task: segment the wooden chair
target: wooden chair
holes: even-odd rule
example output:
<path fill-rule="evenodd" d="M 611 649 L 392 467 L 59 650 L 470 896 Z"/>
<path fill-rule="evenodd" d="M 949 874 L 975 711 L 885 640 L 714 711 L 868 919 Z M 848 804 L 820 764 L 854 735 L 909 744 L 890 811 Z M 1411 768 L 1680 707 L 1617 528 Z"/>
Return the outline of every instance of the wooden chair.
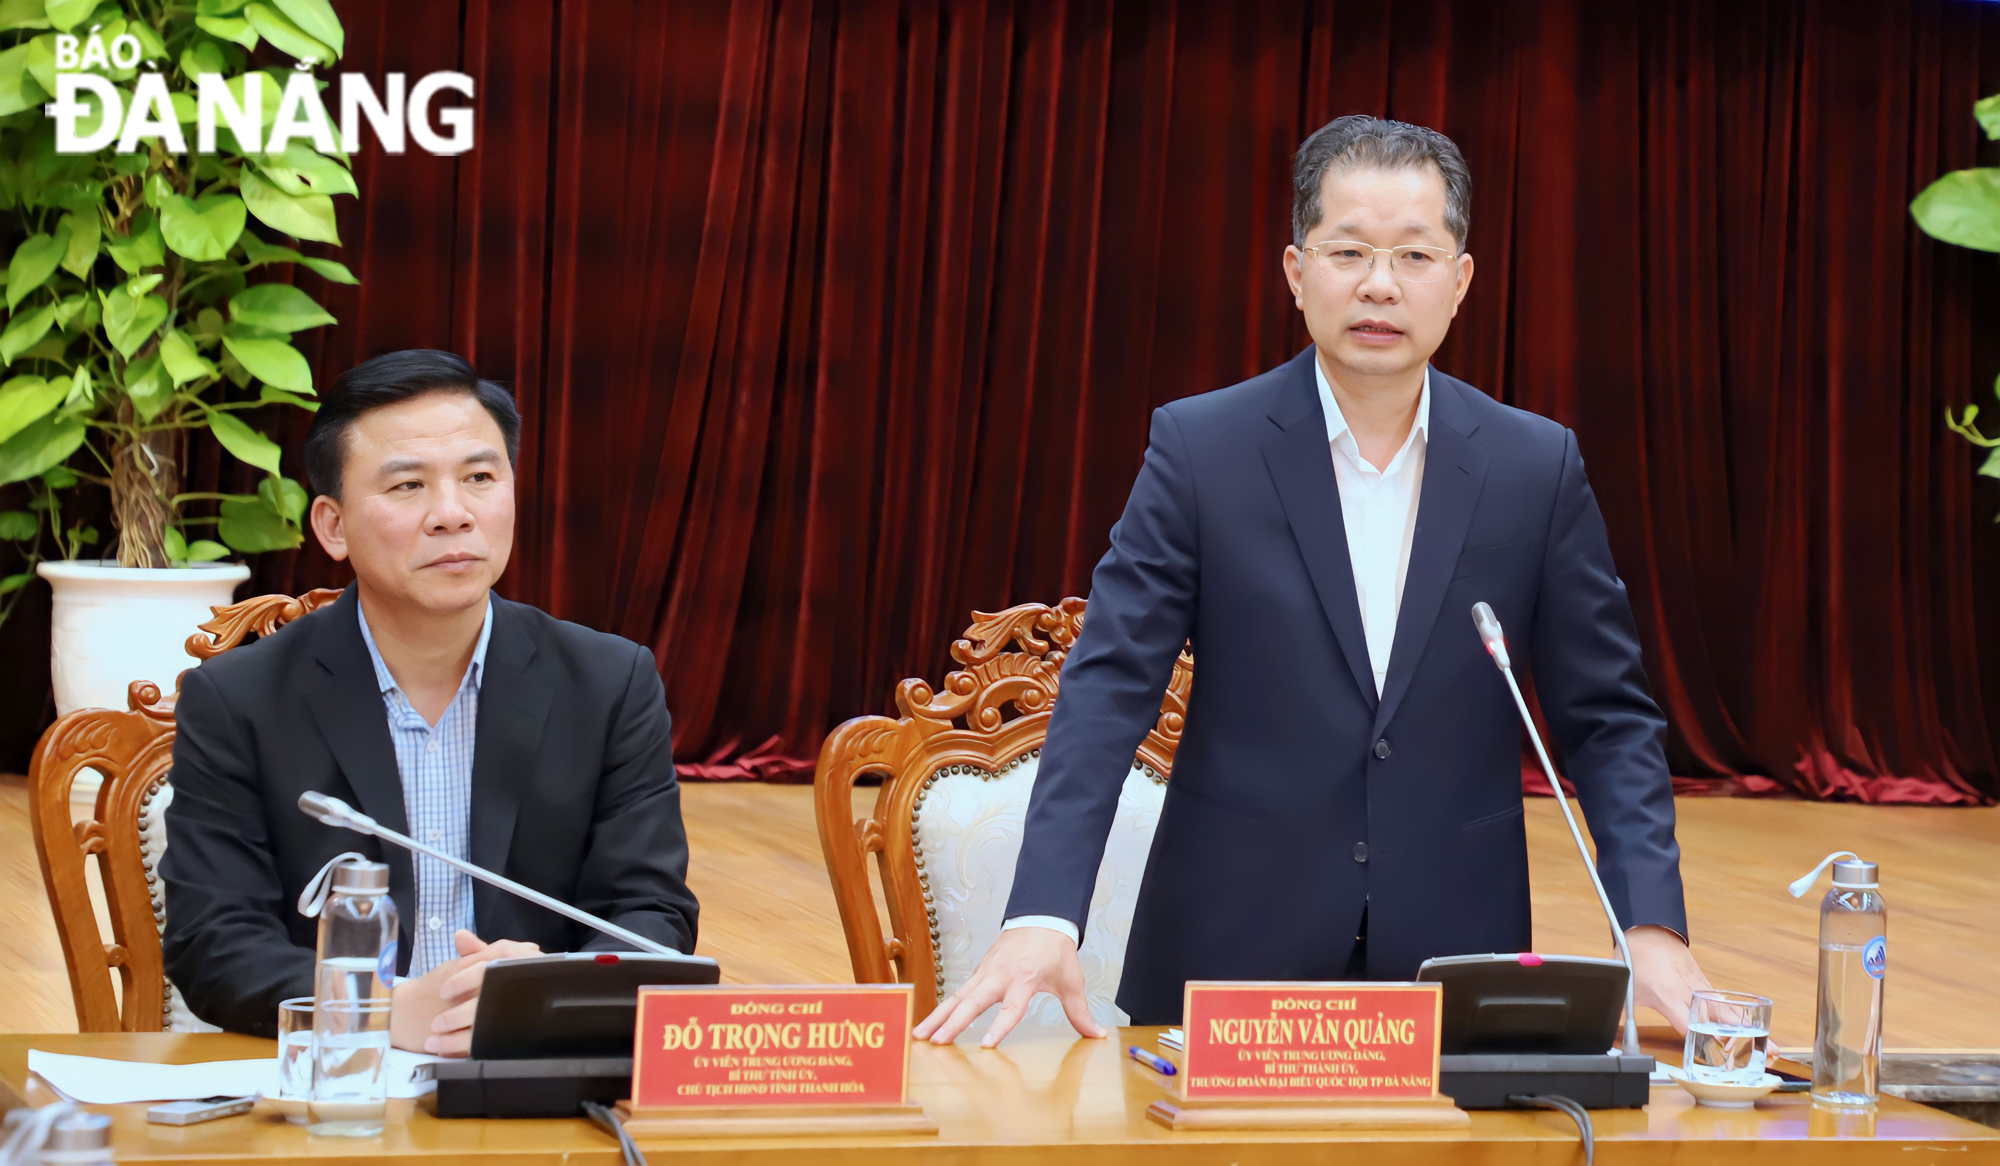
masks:
<path fill-rule="evenodd" d="M 919 1018 L 963 982 L 999 929 L 1019 847 L 1020 826 L 1059 686 L 1060 669 L 1080 630 L 1087 602 L 1072 596 L 1055 607 L 1027 603 L 995 614 L 979 613 L 950 654 L 964 668 L 950 673 L 939 690 L 920 678 L 903 680 L 896 692 L 899 717 L 870 716 L 848 721 L 827 737 L 814 778 L 816 820 L 857 982 L 914 983 Z M 1082 957 L 1093 1014 L 1103 1023 L 1124 1023 L 1114 999 L 1132 910 L 1185 716 L 1194 662 L 1184 651 L 1172 674 L 1157 723 L 1141 744 L 1126 783 L 1084 931 Z M 856 819 L 852 803 L 857 779 L 870 773 L 883 779 L 870 815 Z M 866 867 L 871 854 L 877 861 L 887 932 Z M 1029 1009 L 1032 1020 L 1054 1021 L 1053 1001 L 1045 996 Z"/>
<path fill-rule="evenodd" d="M 79 709 L 59 718 L 40 738 L 29 771 L 30 807 L 35 845 L 68 970 L 81 1032 L 158 1031 L 169 1028 L 177 1011 L 190 1020 L 164 973 L 160 930 L 164 923 L 164 901 L 156 866 L 166 844 L 162 814 L 172 795 L 167 781 L 174 735 L 173 705 L 151 681 L 130 684 L 127 710 Z M 204 661 L 255 636 L 265 635 L 338 597 L 338 589 L 319 589 L 298 597 L 268 595 L 213 609 L 214 617 L 186 642 L 189 655 Z M 95 769 L 104 777 L 90 818 L 72 823 L 71 787 L 84 769 Z M 102 934 L 88 888 L 85 865 L 95 855 L 113 933 L 108 943 Z M 122 1006 L 113 982 L 113 968 L 122 980 Z"/>

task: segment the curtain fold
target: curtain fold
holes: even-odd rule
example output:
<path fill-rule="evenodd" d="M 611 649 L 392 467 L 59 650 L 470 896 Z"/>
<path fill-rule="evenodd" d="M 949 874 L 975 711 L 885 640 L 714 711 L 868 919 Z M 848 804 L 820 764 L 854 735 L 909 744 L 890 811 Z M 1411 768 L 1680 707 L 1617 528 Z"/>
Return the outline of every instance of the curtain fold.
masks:
<path fill-rule="evenodd" d="M 1432 125 L 1457 139 L 1473 170 L 1475 284 L 1437 363 L 1498 397 L 1575 427 L 1627 582 L 1682 786 L 1910 803 L 1994 801 L 2000 623 L 1978 603 L 1996 578 L 1995 491 L 1972 477 L 1977 455 L 1940 424 L 1992 371 L 1993 259 L 1933 244 L 1910 224 L 1907 201 L 1937 174 L 1979 161 L 1972 101 L 2000 84 L 1999 14 L 1975 3 L 1741 0 L 1613 6 L 1586 0 L 1209 3 L 1124 0 L 465 0 L 457 5 L 341 0 L 355 71 L 460 69 L 477 78 L 478 147 L 459 158 L 359 154 L 360 200 L 338 200 L 356 288 L 318 286 L 341 323 L 315 340 L 318 384 L 365 356 L 402 346 L 450 346 L 517 391 L 524 415 L 519 543 L 505 593 L 651 646 L 667 683 L 677 754 L 692 777 L 807 776 L 825 732 L 847 717 L 886 710 L 901 677 L 940 678 L 969 612 L 1083 593 L 1140 462 L 1150 408 L 1266 370 L 1308 342 L 1278 266 L 1289 232 L 1289 157 L 1304 135 L 1338 113 L 1369 112 Z M 261 589 L 296 590 L 345 578 L 313 547 L 257 561 Z M 197 450 L 195 476 L 241 488 L 245 472 Z M 47 618 L 30 613 L 3 637 L 30 660 Z M 263 418 L 294 460 L 303 417 Z M 7 740 L 33 734 L 33 702 L 16 702 Z"/>

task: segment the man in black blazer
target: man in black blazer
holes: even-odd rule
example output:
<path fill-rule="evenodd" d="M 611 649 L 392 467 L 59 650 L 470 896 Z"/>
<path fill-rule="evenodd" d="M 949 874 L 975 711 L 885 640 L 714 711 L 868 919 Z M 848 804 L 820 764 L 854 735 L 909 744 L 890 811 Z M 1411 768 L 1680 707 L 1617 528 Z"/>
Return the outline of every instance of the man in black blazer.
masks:
<path fill-rule="evenodd" d="M 165 968 L 196 1015 L 230 1030 L 271 1035 L 280 999 L 312 994 L 316 924 L 295 908 L 300 892 L 327 861 L 351 849 L 388 863 L 400 922 L 391 1035 L 398 1048 L 463 1055 L 483 969 L 492 959 L 536 952 L 618 948 L 617 942 L 429 859 L 318 823 L 296 809 L 300 794 L 315 790 L 347 800 L 382 823 L 684 952 L 694 947 L 698 905 L 685 884 L 687 857 L 662 684 L 648 650 L 489 594 L 509 559 L 514 522 L 513 469 L 520 422 L 511 396 L 450 353 L 411 350 L 382 356 L 345 373 L 324 398 L 305 444 L 315 533 L 332 558 L 350 560 L 357 579 L 333 604 L 185 674 L 180 684 L 166 858 Z"/>
<path fill-rule="evenodd" d="M 1662 714 L 1649 695 L 1632 618 L 1572 433 L 1552 421 L 1503 405 L 1427 365 L 1469 287 L 1469 175 L 1454 144 L 1427 128 L 1347 116 L 1314 133 L 1295 158 L 1294 235 L 1284 268 L 1315 345 L 1261 377 L 1156 409 L 1144 465 L 1093 582 L 1083 632 L 1067 660 L 1028 813 L 1005 929 L 969 980 L 916 1029 L 919 1037 L 949 1041 L 990 1006 L 1001 1005 L 984 1043 L 997 1043 L 1040 990 L 1056 994 L 1079 1032 L 1101 1035 L 1085 1004 L 1076 947 L 1121 786 L 1185 641 L 1197 664 L 1186 724 L 1132 922 L 1118 1002 L 1138 1024 L 1178 1023 L 1187 979 L 1411 979 L 1429 956 L 1530 950 L 1532 938 L 1516 710 L 1469 617 L 1474 602 L 1490 602 L 1525 660 L 1598 844 L 1598 867 L 1635 958 L 1637 998 L 1683 1026 L 1691 990 L 1707 984 L 1689 953 Z"/>

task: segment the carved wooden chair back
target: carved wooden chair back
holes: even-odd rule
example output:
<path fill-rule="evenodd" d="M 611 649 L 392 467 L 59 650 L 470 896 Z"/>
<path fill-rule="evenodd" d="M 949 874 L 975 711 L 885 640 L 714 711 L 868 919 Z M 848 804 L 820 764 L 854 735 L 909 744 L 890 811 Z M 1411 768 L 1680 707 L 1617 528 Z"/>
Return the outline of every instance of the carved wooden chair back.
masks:
<path fill-rule="evenodd" d="M 905 679 L 896 690 L 899 717 L 869 716 L 848 721 L 830 734 L 820 753 L 815 780 L 815 815 L 857 982 L 908 982 L 915 985 L 918 1017 L 962 983 L 999 929 L 1019 847 L 1020 826 L 1059 687 L 1060 669 L 1080 630 L 1087 602 L 1071 596 L 1055 607 L 1026 603 L 995 614 L 979 613 L 950 653 L 961 666 L 936 689 L 923 679 Z M 1126 783 L 1085 928 L 1083 954 L 1087 990 L 1100 1021 L 1124 1020 L 1112 1002 L 1122 966 L 1126 930 L 1186 714 L 1194 661 L 1184 651 L 1174 668 L 1158 721 L 1139 747 Z M 865 774 L 881 778 L 872 813 L 855 817 L 854 789 Z M 881 908 L 867 870 L 871 854 L 879 870 Z"/>
<path fill-rule="evenodd" d="M 171 792 L 165 783 L 171 763 L 174 728 L 173 705 L 152 682 L 136 681 L 129 686 L 127 710 L 81 708 L 57 719 L 40 738 L 29 765 L 30 812 L 37 854 L 66 962 L 81 1032 L 156 1031 L 168 1028 L 178 1000 L 164 974 L 160 934 L 165 908 L 155 865 L 166 844 L 161 816 Z M 339 590 L 319 589 L 298 597 L 268 595 L 221 607 L 187 642 L 187 653 L 202 661 L 279 627 L 339 597 Z M 96 770 L 103 778 L 92 812 L 73 822 L 71 788 L 84 770 Z M 113 934 L 103 936 L 89 890 L 86 869 L 95 857 Z"/>

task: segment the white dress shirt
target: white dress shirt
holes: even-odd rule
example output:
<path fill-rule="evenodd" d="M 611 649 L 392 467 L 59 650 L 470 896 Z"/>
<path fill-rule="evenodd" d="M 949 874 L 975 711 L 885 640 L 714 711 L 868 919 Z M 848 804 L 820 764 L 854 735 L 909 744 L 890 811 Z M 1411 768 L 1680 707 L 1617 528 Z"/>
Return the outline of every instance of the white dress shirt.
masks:
<path fill-rule="evenodd" d="M 1408 437 L 1386 467 L 1379 470 L 1362 456 L 1317 358 L 1313 364 L 1336 476 L 1350 561 L 1378 698 L 1385 686 L 1417 517 L 1427 446 L 1431 388 L 1427 364 L 1415 419 Z M 1007 919 L 1002 930 L 1032 926 L 1058 931 L 1080 945 L 1078 928 L 1061 917 L 1030 915 Z"/>
<path fill-rule="evenodd" d="M 1412 431 L 1385 468 L 1379 469 L 1362 457 L 1358 444 L 1340 410 L 1321 366 L 1315 359 L 1314 367 L 1338 484 L 1348 550 L 1370 662 L 1379 698 L 1385 685 L 1416 523 L 1427 447 L 1431 391 L 1427 365 Z"/>

